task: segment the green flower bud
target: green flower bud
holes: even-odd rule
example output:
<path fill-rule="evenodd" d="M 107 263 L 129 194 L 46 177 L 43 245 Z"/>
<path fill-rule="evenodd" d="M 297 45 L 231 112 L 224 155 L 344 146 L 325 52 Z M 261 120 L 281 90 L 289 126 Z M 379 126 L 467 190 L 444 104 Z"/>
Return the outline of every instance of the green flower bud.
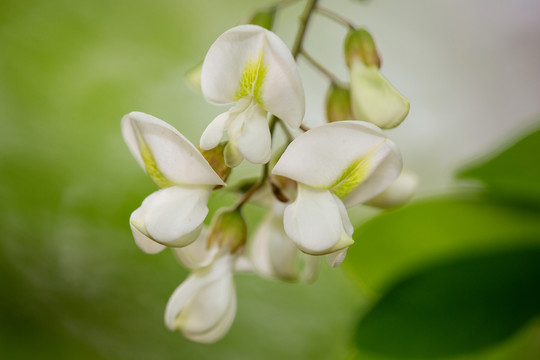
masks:
<path fill-rule="evenodd" d="M 230 252 L 233 253 L 242 248 L 246 244 L 247 238 L 247 225 L 241 213 L 241 209 L 226 209 L 216 214 L 213 219 L 208 238 L 207 246 L 210 247 L 214 244 L 216 244 L 221 248 L 228 247 Z"/>
<path fill-rule="evenodd" d="M 350 73 L 351 81 L 350 87 L 351 91 L 351 105 L 354 119 L 364 121 L 370 122 L 383 129 L 390 129 L 399 125 L 406 117 L 409 111 L 410 106 L 409 101 L 394 88 L 375 66 L 367 66 L 362 62 L 357 60 L 353 62 Z"/>
<path fill-rule="evenodd" d="M 197 91 L 201 91 L 201 74 L 203 62 L 201 62 L 189 69 L 184 75 L 186 81 L 193 89 Z"/>
<path fill-rule="evenodd" d="M 220 176 L 223 181 L 226 182 L 231 172 L 231 168 L 226 165 L 224 157 L 224 151 L 226 143 L 224 141 L 214 148 L 209 150 L 203 150 L 199 148 L 199 150 L 203 156 L 208 162 L 216 173 Z"/>
<path fill-rule="evenodd" d="M 326 114 L 328 122 L 332 122 L 346 120 L 353 120 L 355 119 L 352 112 L 351 105 L 351 98 L 350 91 L 348 87 L 343 87 L 336 84 L 332 83 L 329 88 L 326 97 Z"/>
<path fill-rule="evenodd" d="M 374 41 L 370 33 L 362 28 L 349 31 L 345 40 L 345 57 L 347 65 L 350 68 L 355 61 L 361 61 L 367 66 L 375 66 L 380 69 L 381 65 L 381 61 Z"/>
<path fill-rule="evenodd" d="M 254 12 L 246 23 L 260 26 L 268 30 L 272 30 L 274 24 L 276 12 L 276 7 L 268 7 L 270 8 L 261 9 Z"/>

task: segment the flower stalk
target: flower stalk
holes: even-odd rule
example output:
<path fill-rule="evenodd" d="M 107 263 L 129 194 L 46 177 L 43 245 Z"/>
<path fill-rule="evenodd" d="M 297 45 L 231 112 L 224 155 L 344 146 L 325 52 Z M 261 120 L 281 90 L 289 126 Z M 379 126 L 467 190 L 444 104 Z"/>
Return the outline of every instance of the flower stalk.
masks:
<path fill-rule="evenodd" d="M 317 61 L 304 49 L 302 49 L 301 54 L 313 67 L 323 75 L 329 79 L 332 83 L 340 87 L 345 87 L 345 83 L 340 80 L 331 72 L 327 69 L 321 64 Z"/>
<path fill-rule="evenodd" d="M 316 11 L 320 14 L 342 25 L 344 25 L 350 28 L 355 30 L 356 26 L 353 22 L 339 14 L 325 7 L 319 6 L 317 6 Z"/>

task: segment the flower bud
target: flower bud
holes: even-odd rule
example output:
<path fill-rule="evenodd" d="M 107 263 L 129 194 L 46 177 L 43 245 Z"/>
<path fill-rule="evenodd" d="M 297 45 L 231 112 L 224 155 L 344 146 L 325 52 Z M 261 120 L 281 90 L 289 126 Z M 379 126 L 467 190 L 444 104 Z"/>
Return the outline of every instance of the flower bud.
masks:
<path fill-rule="evenodd" d="M 236 296 L 232 270 L 234 258 L 231 254 L 222 254 L 208 267 L 196 270 L 174 291 L 169 300 L 165 312 L 165 324 L 171 331 L 179 331 L 188 339 L 201 343 L 213 343 L 219 340 L 226 334 L 233 322 L 236 311 Z"/>
<path fill-rule="evenodd" d="M 248 21 L 244 22 L 247 24 L 251 24 L 260 26 L 271 31 L 274 24 L 276 12 L 276 7 L 274 6 L 268 8 L 260 9 L 254 12 L 251 16 Z"/>
<path fill-rule="evenodd" d="M 329 88 L 326 97 L 326 113 L 328 122 L 332 122 L 346 120 L 353 120 L 354 118 L 351 107 L 350 94 L 349 88 L 340 86 L 336 84 L 332 83 Z"/>
<path fill-rule="evenodd" d="M 345 57 L 347 65 L 350 68 L 355 61 L 361 61 L 367 66 L 375 66 L 380 69 L 381 64 L 381 60 L 378 53 L 373 39 L 370 33 L 363 29 L 356 29 L 349 32 L 345 40 Z"/>
<path fill-rule="evenodd" d="M 199 148 L 199 150 L 203 156 L 211 166 L 215 172 L 219 175 L 224 182 L 226 182 L 231 172 L 231 168 L 227 166 L 225 162 L 224 155 L 225 143 L 221 143 L 217 146 L 209 150 L 203 150 Z"/>
<path fill-rule="evenodd" d="M 247 225 L 241 213 L 241 209 L 226 209 L 216 214 L 214 218 L 209 233 L 207 246 L 210 247 L 214 244 L 216 244 L 221 248 L 228 247 L 230 252 L 233 253 L 244 246 L 247 240 Z"/>
<path fill-rule="evenodd" d="M 199 92 L 201 91 L 201 76 L 202 66 L 203 62 L 199 63 L 188 70 L 186 72 L 184 75 L 186 82 L 191 86 L 193 90 L 195 90 Z"/>
<path fill-rule="evenodd" d="M 396 127 L 405 119 L 408 114 L 410 106 L 409 101 L 394 88 L 375 66 L 367 66 L 362 62 L 357 60 L 352 63 L 350 75 L 351 77 L 351 105 L 352 111 L 356 120 L 365 121 L 372 123 L 383 129 L 390 129 Z"/>

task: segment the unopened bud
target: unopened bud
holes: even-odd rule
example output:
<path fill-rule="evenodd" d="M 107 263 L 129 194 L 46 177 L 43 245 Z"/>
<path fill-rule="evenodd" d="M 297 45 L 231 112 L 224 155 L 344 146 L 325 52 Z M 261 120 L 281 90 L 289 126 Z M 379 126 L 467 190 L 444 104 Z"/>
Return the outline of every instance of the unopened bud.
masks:
<path fill-rule="evenodd" d="M 225 143 L 220 143 L 219 145 L 209 150 L 203 150 L 199 148 L 199 150 L 203 156 L 208 162 L 216 173 L 220 176 L 223 181 L 226 182 L 231 172 L 231 168 L 227 166 L 225 162 L 224 155 Z"/>
<path fill-rule="evenodd" d="M 241 213 L 241 209 L 225 209 L 215 215 L 209 233 L 207 246 L 210 247 L 216 243 L 221 248 L 227 247 L 231 253 L 235 252 L 246 244 L 247 238 L 247 225 Z"/>
<path fill-rule="evenodd" d="M 332 83 L 329 88 L 326 97 L 326 114 L 328 122 L 332 122 L 346 120 L 354 120 L 354 118 L 351 107 L 350 92 L 349 88 L 340 86 L 336 84 Z"/>
<path fill-rule="evenodd" d="M 375 66 L 380 69 L 381 65 L 381 61 L 374 41 L 370 33 L 362 28 L 349 31 L 345 40 L 345 57 L 347 65 L 350 68 L 355 61 L 361 61 L 367 66 Z"/>
<path fill-rule="evenodd" d="M 197 91 L 201 91 L 201 74 L 203 62 L 201 62 L 189 69 L 184 75 L 186 81 L 193 89 Z"/>
<path fill-rule="evenodd" d="M 268 30 L 272 30 L 274 23 L 276 12 L 276 6 L 267 8 L 260 9 L 253 13 L 246 23 L 260 26 Z"/>
<path fill-rule="evenodd" d="M 394 88 L 382 75 L 375 66 L 365 66 L 365 64 L 359 61 L 355 61 L 352 65 L 350 74 L 351 78 L 351 107 L 355 120 L 366 121 L 374 124 L 383 129 L 390 129 L 399 125 L 406 117 L 409 111 L 410 106 L 409 101 Z"/>

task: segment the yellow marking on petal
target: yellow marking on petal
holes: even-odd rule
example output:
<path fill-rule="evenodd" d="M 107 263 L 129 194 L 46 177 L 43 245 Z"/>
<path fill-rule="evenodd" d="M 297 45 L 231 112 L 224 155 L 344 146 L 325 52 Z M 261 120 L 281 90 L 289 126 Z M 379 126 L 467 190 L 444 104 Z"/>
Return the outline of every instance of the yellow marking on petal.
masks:
<path fill-rule="evenodd" d="M 267 66 L 264 65 L 264 44 L 263 46 L 256 55 L 248 60 L 243 70 L 241 75 L 239 87 L 234 96 L 234 100 L 237 101 L 243 98 L 251 96 L 262 106 L 264 107 L 262 101 L 262 87 L 267 71 Z"/>
<path fill-rule="evenodd" d="M 136 125 L 134 124 L 133 129 L 134 127 L 140 153 L 144 163 L 145 167 L 147 173 L 150 177 L 160 188 L 164 188 L 176 185 L 178 185 L 168 179 L 163 175 L 159 169 L 148 144 L 145 141 Z"/>
<path fill-rule="evenodd" d="M 362 157 L 352 162 L 337 180 L 328 189 L 340 198 L 344 198 L 366 178 L 369 172 L 372 160 L 376 151 L 379 146 L 376 146 Z"/>

